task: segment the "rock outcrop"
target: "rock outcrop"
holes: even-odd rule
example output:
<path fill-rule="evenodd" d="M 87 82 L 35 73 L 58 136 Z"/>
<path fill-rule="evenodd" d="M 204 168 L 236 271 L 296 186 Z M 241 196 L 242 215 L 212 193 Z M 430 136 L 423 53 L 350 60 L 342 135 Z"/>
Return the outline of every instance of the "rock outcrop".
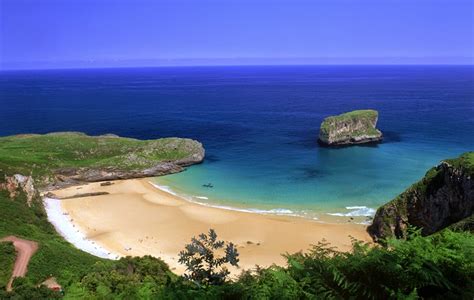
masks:
<path fill-rule="evenodd" d="M 34 198 L 37 194 L 37 191 L 34 186 L 34 182 L 32 176 L 25 176 L 20 174 L 16 174 L 12 176 L 5 176 L 5 182 L 0 184 L 0 190 L 4 190 L 8 191 L 10 198 L 14 198 L 18 196 L 19 193 L 23 192 L 26 196 L 27 205 L 30 206 Z"/>
<path fill-rule="evenodd" d="M 374 110 L 357 110 L 339 115 L 327 117 L 322 123 L 320 127 L 319 138 L 318 140 L 322 145 L 333 146 L 349 145 L 378 142 L 382 140 L 382 132 L 376 128 L 376 126 L 378 119 L 378 112 Z"/>
<path fill-rule="evenodd" d="M 376 241 L 390 237 L 405 238 L 408 225 L 420 228 L 423 235 L 428 235 L 434 233 L 451 225 L 458 228 L 471 229 L 474 209 L 474 152 L 468 152 L 455 159 L 447 160 L 428 171 L 423 179 L 413 185 L 393 200 L 378 209 L 372 223 L 368 228 L 368 232 Z"/>

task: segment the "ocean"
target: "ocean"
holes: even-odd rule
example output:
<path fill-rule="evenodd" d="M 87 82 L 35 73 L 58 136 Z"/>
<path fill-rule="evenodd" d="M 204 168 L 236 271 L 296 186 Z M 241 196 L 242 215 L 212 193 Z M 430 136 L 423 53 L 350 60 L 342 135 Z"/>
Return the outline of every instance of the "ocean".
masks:
<path fill-rule="evenodd" d="M 55 131 L 80 131 L 93 135 L 112 133 L 122 136 L 145 139 L 175 136 L 200 140 L 206 148 L 205 162 L 178 174 L 156 178 L 155 184 L 202 204 L 261 213 L 293 215 L 317 219 L 333 216 L 343 218 L 372 215 L 377 207 L 393 198 L 422 177 L 427 170 L 441 161 L 474 149 L 474 66 L 241 66 L 237 67 L 198 67 L 9 71 L 0 72 L 0 136 L 24 133 L 45 133 Z M 356 109 L 374 108 L 379 111 L 379 128 L 384 132 L 385 140 L 377 145 L 340 148 L 323 148 L 317 142 L 319 126 L 324 117 Z M 203 187 L 210 182 L 213 187 Z"/>

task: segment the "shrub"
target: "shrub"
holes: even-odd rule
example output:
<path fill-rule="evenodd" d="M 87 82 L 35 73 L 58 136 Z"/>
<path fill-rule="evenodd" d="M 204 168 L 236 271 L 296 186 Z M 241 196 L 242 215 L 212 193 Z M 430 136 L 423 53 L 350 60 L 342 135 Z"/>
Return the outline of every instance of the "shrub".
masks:
<path fill-rule="evenodd" d="M 234 244 L 230 243 L 227 244 L 223 241 L 217 240 L 217 233 L 212 229 L 210 229 L 208 235 L 204 234 L 199 235 L 198 238 L 192 238 L 192 242 L 186 245 L 184 250 L 179 253 L 179 262 L 186 265 L 187 274 L 185 274 L 185 278 L 201 284 L 207 284 L 216 285 L 224 283 L 227 277 L 230 273 L 225 265 L 225 264 L 229 264 L 233 266 L 238 266 L 239 259 L 238 258 L 239 254 Z M 224 255 L 219 258 L 215 252 L 224 248 L 225 246 Z"/>

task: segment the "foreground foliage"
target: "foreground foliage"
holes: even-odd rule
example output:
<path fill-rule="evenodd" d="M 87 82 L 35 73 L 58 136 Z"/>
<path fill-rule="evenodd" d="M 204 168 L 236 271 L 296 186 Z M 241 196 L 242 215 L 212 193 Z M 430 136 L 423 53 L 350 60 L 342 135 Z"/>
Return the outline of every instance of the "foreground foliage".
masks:
<path fill-rule="evenodd" d="M 225 265 L 228 264 L 237 267 L 239 262 L 237 250 L 233 243 L 224 244 L 225 242 L 217 239 L 217 233 L 212 229 L 210 229 L 208 234 L 200 234 L 198 238 L 194 237 L 191 243 L 186 245 L 184 250 L 179 253 L 179 262 L 186 265 L 187 272 L 184 276 L 185 278 L 200 284 L 210 284 L 215 285 L 224 283 L 227 277 L 230 273 Z M 225 251 L 222 256 L 218 257 L 216 251 Z"/>
<path fill-rule="evenodd" d="M 99 263 L 85 276 L 78 282 L 73 283 L 66 295 L 66 299 L 257 299 L 414 299 L 418 298 L 431 299 L 471 299 L 474 295 L 474 238 L 470 233 L 446 231 L 429 237 L 423 237 L 417 232 L 412 234 L 407 241 L 389 240 L 386 247 L 374 246 L 355 241 L 351 253 L 339 253 L 325 243 L 319 243 L 306 253 L 287 255 L 288 267 L 258 268 L 251 272 L 246 270 L 234 281 L 227 281 L 220 284 L 198 284 L 183 277 L 179 277 L 171 273 L 167 265 L 159 259 L 150 257 L 136 258 L 123 258 L 114 265 Z"/>
<path fill-rule="evenodd" d="M 12 242 L 1 242 L 0 245 L 0 289 L 5 289 L 6 286 L 11 276 L 11 274 L 16 255 L 16 253 Z"/>

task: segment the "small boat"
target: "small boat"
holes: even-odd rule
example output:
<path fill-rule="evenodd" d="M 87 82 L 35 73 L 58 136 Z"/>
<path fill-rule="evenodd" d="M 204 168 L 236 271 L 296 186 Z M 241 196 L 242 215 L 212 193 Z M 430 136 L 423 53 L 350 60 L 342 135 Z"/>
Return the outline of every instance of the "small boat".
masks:
<path fill-rule="evenodd" d="M 210 183 L 206 183 L 208 184 L 204 184 L 201 186 L 208 188 L 213 188 L 214 186 Z"/>

